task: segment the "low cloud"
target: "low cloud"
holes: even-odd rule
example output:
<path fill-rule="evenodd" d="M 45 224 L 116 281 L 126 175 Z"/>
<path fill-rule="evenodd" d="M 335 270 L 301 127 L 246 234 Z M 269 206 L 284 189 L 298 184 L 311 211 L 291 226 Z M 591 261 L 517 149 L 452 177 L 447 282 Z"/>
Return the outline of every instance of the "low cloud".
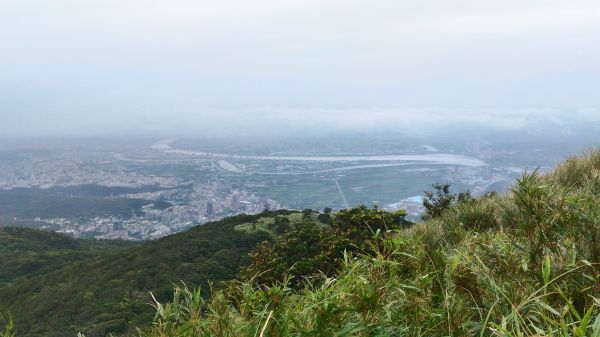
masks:
<path fill-rule="evenodd" d="M 394 0 L 369 1 L 339 0 L 244 1 L 140 0 L 5 0 L 0 3 L 0 137 L 97 135 L 121 133 L 206 132 L 217 134 L 272 133 L 320 131 L 417 130 L 465 125 L 512 130 L 548 123 L 595 120 L 600 104 L 600 2 L 592 0 L 574 0 L 566 2 L 503 0 L 414 1 Z"/>

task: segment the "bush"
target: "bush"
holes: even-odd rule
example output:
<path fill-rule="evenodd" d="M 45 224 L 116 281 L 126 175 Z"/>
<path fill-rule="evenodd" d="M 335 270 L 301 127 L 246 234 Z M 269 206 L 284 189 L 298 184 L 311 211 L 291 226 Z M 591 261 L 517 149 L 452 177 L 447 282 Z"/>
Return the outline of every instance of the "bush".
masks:
<path fill-rule="evenodd" d="M 272 285 L 278 283 L 288 282 L 293 286 L 299 286 L 305 280 L 317 277 L 321 274 L 329 276 L 335 276 L 341 264 L 345 252 L 365 252 L 370 249 L 370 245 L 382 239 L 389 230 L 398 229 L 406 214 L 403 210 L 393 213 L 377 209 L 372 209 L 362 206 L 358 208 L 341 211 L 334 216 L 328 226 L 305 217 L 302 223 L 285 233 L 274 242 L 264 242 L 260 244 L 249 254 L 252 262 L 249 266 L 242 268 L 239 277 L 244 280 L 250 281 L 262 285 Z"/>
<path fill-rule="evenodd" d="M 450 184 L 443 184 L 437 183 L 432 185 L 434 191 L 425 191 L 424 193 L 423 206 L 427 209 L 423 219 L 432 219 L 440 217 L 453 203 L 458 202 L 469 201 L 472 197 L 469 191 L 454 194 L 450 192 Z"/>

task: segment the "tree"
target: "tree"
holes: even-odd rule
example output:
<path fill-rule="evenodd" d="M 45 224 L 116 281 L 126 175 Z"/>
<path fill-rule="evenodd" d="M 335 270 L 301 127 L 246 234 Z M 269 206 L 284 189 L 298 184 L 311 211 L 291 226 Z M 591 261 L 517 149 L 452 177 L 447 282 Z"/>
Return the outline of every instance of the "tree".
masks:
<path fill-rule="evenodd" d="M 276 234 L 280 235 L 286 232 L 290 227 L 290 222 L 289 218 L 281 216 L 277 216 L 274 221 L 273 226 L 273 228 Z"/>
<path fill-rule="evenodd" d="M 430 218 L 437 218 L 441 216 L 445 210 L 449 208 L 454 202 L 464 202 L 472 199 L 470 191 L 462 192 L 456 194 L 450 193 L 450 188 L 451 184 L 444 184 L 436 183 L 432 185 L 434 191 L 424 191 L 425 196 L 423 200 L 423 205 L 426 209 L 425 219 Z"/>
<path fill-rule="evenodd" d="M 332 231 L 338 235 L 346 237 L 355 244 L 360 244 L 372 238 L 377 232 L 384 233 L 391 229 L 399 228 L 406 214 L 405 210 L 399 210 L 395 212 L 388 212 L 376 208 L 370 209 L 363 205 L 359 207 L 346 210 L 342 210 L 336 214 L 331 223 Z"/>
<path fill-rule="evenodd" d="M 252 264 L 243 268 L 239 275 L 242 280 L 250 280 L 261 285 L 270 285 L 288 280 L 292 286 L 299 286 L 306 279 L 322 273 L 328 276 L 335 276 L 342 263 L 345 252 L 361 254 L 374 254 L 371 243 L 383 238 L 389 230 L 400 228 L 404 223 L 405 211 L 389 212 L 378 209 L 370 209 L 365 206 L 341 211 L 333 216 L 328 227 L 306 216 L 302 223 L 298 224 L 278 238 L 274 243 L 266 242 L 260 244 L 249 254 Z"/>
<path fill-rule="evenodd" d="M 323 244 L 329 241 L 329 233 L 312 221 L 305 220 L 285 233 L 274 242 L 265 241 L 259 244 L 249 254 L 251 265 L 242 268 L 238 276 L 245 280 L 251 280 L 258 284 L 272 284 L 284 281 L 289 274 L 291 277 L 290 281 L 292 285 L 300 284 L 304 277 L 309 277 L 322 269 L 327 262 L 324 255 L 319 254 L 325 250 Z"/>
<path fill-rule="evenodd" d="M 333 209 L 326 207 L 328 208 L 324 208 L 323 212 L 321 213 L 317 216 L 317 220 L 318 220 L 324 224 L 325 224 L 329 225 L 331 220 L 332 214 Z"/>
<path fill-rule="evenodd" d="M 302 211 L 303 218 L 308 218 L 315 212 L 311 209 L 308 208 L 303 210 Z"/>

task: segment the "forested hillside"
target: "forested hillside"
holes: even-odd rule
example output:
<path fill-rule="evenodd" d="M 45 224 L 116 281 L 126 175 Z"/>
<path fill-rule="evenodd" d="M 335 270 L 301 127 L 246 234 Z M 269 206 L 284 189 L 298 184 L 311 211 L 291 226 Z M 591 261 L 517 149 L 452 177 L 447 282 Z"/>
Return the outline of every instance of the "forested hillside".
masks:
<path fill-rule="evenodd" d="M 117 252 L 137 245 L 136 243 L 124 241 L 110 241 L 76 240 L 61 234 L 48 231 L 42 231 L 24 228 L 6 227 L 0 228 L 0 288 L 12 282 L 18 283 L 23 279 L 58 269 L 76 261 L 84 260 L 108 252 Z"/>
<path fill-rule="evenodd" d="M 90 336 L 104 336 L 109 333 L 119 334 L 135 331 L 135 326 L 149 326 L 154 314 L 150 304 L 152 292 L 157 299 L 166 300 L 171 297 L 173 286 L 183 284 L 208 289 L 208 281 L 217 282 L 234 278 L 240 267 L 249 261 L 248 252 L 260 242 L 272 239 L 274 235 L 267 226 L 272 227 L 277 217 L 291 224 L 302 218 L 300 214 L 287 211 L 281 211 L 252 216 L 242 215 L 215 222 L 155 241 L 137 244 L 123 242 L 75 240 L 59 234 L 19 228 L 0 228 L 0 311 L 9 312 L 14 318 L 18 336 L 71 336 L 80 331 Z"/>

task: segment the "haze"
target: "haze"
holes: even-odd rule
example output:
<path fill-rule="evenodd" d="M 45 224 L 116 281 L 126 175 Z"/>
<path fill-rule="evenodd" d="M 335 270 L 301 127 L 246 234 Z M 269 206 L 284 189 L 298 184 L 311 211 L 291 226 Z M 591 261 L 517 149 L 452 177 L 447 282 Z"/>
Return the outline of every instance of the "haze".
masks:
<path fill-rule="evenodd" d="M 600 115 L 600 1 L 582 1 L 447 1 L 255 0 L 192 1 L 188 0 L 151 1 L 131 0 L 1 0 L 0 7 L 0 133 L 5 137 L 107 135 L 133 133 L 174 132 L 226 134 L 328 130 L 416 129 L 468 124 L 511 129 L 527 128 L 540 123 L 599 123 Z"/>

